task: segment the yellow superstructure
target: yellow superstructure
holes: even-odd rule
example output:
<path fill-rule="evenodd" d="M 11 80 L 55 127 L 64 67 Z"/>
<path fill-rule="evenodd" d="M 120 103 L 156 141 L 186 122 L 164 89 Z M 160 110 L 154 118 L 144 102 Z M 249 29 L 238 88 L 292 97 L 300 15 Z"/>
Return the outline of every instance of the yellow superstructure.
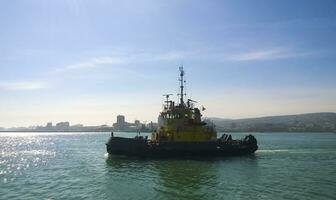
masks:
<path fill-rule="evenodd" d="M 173 141 L 180 142 L 178 141 L 192 142 L 207 141 L 216 140 L 217 134 L 213 125 L 208 124 L 201 119 L 202 115 L 201 114 L 200 109 L 194 107 L 194 101 L 189 98 L 185 104 L 183 97 L 187 94 L 183 94 L 184 84 L 184 72 L 182 67 L 180 67 L 180 78 L 179 80 L 181 84 L 180 87 L 181 92 L 179 93 L 180 101 L 178 105 L 175 105 L 175 102 L 169 100 L 170 94 L 166 95 L 166 100 L 163 111 L 160 113 L 159 120 L 159 126 L 156 131 L 152 135 L 152 140 L 159 141 Z"/>

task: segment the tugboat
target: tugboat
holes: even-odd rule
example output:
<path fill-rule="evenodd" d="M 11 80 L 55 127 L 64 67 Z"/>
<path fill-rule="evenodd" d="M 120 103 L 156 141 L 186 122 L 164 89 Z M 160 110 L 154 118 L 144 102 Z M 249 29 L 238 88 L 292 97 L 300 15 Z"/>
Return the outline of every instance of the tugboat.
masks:
<path fill-rule="evenodd" d="M 117 137 L 112 135 L 106 144 L 107 152 L 111 155 L 122 155 L 146 157 L 160 157 L 201 156 L 228 156 L 252 154 L 258 149 L 256 138 L 252 135 L 248 135 L 241 139 L 232 139 L 232 135 L 224 134 L 217 139 L 217 132 L 214 125 L 209 121 L 202 120 L 201 110 L 204 111 L 204 107 L 198 108 L 193 104 L 197 102 L 190 99 L 185 100 L 184 86 L 185 82 L 184 77 L 185 73 L 183 67 L 179 67 L 180 75 L 179 81 L 180 83 L 179 102 L 177 103 L 168 99 L 172 94 L 165 94 L 166 100 L 163 109 L 159 116 L 159 127 L 152 133 L 150 138 L 137 135 L 133 138 L 129 138 Z"/>

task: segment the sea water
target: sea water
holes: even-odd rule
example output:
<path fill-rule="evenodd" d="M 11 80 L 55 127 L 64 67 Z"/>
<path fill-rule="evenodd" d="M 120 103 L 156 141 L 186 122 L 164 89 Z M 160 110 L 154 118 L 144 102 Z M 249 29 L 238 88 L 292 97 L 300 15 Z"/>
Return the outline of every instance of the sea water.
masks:
<path fill-rule="evenodd" d="M 109 137 L 110 133 L 0 133 L 0 199 L 164 199 L 305 199 L 336 199 L 336 134 L 332 133 L 254 133 L 258 141 L 259 149 L 254 155 L 223 158 L 163 159 L 140 159 L 121 156 L 107 156 L 105 144 Z M 127 137 L 134 137 L 135 133 L 115 133 L 115 135 Z M 248 133 L 233 133 L 233 138 L 239 138 Z"/>

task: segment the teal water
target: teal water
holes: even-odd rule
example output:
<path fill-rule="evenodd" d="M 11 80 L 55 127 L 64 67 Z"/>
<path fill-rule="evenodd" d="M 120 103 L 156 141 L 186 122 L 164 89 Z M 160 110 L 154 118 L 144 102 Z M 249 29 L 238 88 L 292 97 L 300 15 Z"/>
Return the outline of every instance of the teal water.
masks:
<path fill-rule="evenodd" d="M 109 133 L 0 133 L 0 199 L 163 199 L 305 199 L 336 199 L 336 134 L 330 133 L 255 133 L 259 143 L 259 150 L 252 156 L 182 160 L 178 159 L 160 160 L 142 160 L 117 156 L 110 158 L 106 155 L 105 143 L 109 137 Z M 119 134 L 130 138 L 135 134 L 119 133 Z M 233 134 L 234 137 L 240 137 L 245 134 Z"/>

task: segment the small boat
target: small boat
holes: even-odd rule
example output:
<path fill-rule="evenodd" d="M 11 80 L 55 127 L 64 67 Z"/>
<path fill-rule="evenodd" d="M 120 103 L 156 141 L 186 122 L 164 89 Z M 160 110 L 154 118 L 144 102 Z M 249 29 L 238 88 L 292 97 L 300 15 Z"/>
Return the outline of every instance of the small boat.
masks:
<path fill-rule="evenodd" d="M 164 95 L 166 99 L 163 109 L 159 116 L 158 128 L 151 134 L 151 138 L 141 136 L 137 136 L 133 138 L 116 137 L 112 135 L 106 144 L 107 152 L 111 155 L 122 155 L 146 157 L 159 157 L 199 156 L 231 156 L 252 154 L 258 149 L 257 140 L 253 135 L 248 135 L 241 139 L 232 139 L 232 135 L 224 134 L 219 138 L 217 138 L 217 132 L 214 124 L 209 121 L 202 120 L 201 110 L 195 106 L 196 101 L 189 99 L 186 102 L 183 97 L 187 95 L 184 92 L 184 72 L 183 67 L 180 67 L 180 84 L 179 103 L 177 104 L 173 101 L 169 100 L 170 94 Z M 200 109 L 204 111 L 204 107 Z"/>

